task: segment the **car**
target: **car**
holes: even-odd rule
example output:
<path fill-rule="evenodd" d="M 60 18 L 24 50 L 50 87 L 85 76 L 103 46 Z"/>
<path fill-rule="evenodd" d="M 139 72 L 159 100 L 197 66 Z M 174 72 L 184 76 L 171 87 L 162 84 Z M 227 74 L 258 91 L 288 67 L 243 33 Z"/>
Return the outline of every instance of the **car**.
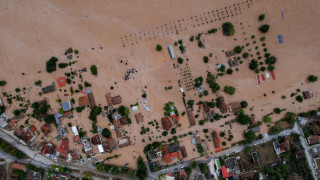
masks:
<path fill-rule="evenodd" d="M 185 167 L 183 166 L 180 168 L 183 169 Z"/>
<path fill-rule="evenodd" d="M 179 169 L 177 168 L 173 169 L 176 171 Z"/>
<path fill-rule="evenodd" d="M 206 159 L 209 159 L 210 157 L 211 156 L 206 156 Z"/>

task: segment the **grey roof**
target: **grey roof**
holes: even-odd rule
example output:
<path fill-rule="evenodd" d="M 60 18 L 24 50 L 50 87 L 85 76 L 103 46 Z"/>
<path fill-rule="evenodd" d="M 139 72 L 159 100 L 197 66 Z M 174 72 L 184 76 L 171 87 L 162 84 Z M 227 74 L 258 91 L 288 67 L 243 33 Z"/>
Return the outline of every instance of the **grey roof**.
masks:
<path fill-rule="evenodd" d="M 234 169 L 238 167 L 238 163 L 236 158 L 234 157 L 230 158 L 229 158 L 224 162 L 226 163 L 226 167 L 230 169 Z"/>
<path fill-rule="evenodd" d="M 53 81 L 52 84 L 43 88 L 42 87 L 42 91 L 44 94 L 48 93 L 53 92 L 57 89 L 55 89 L 55 84 Z"/>
<path fill-rule="evenodd" d="M 174 50 L 172 45 L 168 45 L 167 48 L 168 48 L 171 59 L 175 59 L 176 58 L 175 55 Z"/>
<path fill-rule="evenodd" d="M 28 178 L 34 180 L 41 180 L 41 174 L 38 172 L 32 171 L 34 170 L 29 170 L 28 173 Z"/>
<path fill-rule="evenodd" d="M 320 146 L 316 147 L 315 147 L 311 149 L 310 150 L 311 154 L 316 157 L 318 157 L 320 154 Z"/>
<path fill-rule="evenodd" d="M 58 131 L 60 135 L 63 135 L 67 134 L 67 129 L 63 126 L 58 126 Z"/>
<path fill-rule="evenodd" d="M 173 142 L 175 143 L 172 143 L 168 145 L 167 146 L 169 153 L 171 153 L 176 152 L 180 150 L 180 147 L 178 142 Z"/>
<path fill-rule="evenodd" d="M 61 103 L 63 111 L 70 111 L 71 109 L 71 105 L 70 101 L 65 101 L 67 102 L 63 102 Z"/>
<path fill-rule="evenodd" d="M 59 118 L 63 116 L 62 114 L 58 113 L 54 115 L 56 123 L 58 126 L 60 123 L 60 119 Z"/>
<path fill-rule="evenodd" d="M 150 150 L 148 153 L 148 155 L 150 159 L 154 159 L 158 158 L 157 152 L 154 148 L 154 150 Z"/>
<path fill-rule="evenodd" d="M 258 126 L 254 127 L 253 127 L 247 130 L 246 131 L 246 132 L 250 131 L 254 131 L 252 132 L 256 133 L 260 132 L 260 127 Z"/>

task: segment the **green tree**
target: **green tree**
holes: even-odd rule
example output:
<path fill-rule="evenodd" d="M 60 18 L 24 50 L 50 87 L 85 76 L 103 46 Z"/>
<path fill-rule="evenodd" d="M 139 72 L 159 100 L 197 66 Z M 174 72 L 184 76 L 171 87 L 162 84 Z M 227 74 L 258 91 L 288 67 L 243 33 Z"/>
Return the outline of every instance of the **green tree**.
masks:
<path fill-rule="evenodd" d="M 203 59 L 204 63 L 208 63 L 209 59 L 208 56 L 204 56 Z"/>
<path fill-rule="evenodd" d="M 93 121 L 97 121 L 97 116 L 102 113 L 102 108 L 100 107 L 96 107 L 92 108 L 90 112 L 89 119 Z"/>
<path fill-rule="evenodd" d="M 280 108 L 274 108 L 274 112 L 277 114 L 280 114 L 281 112 Z"/>
<path fill-rule="evenodd" d="M 270 26 L 267 24 L 263 24 L 265 25 L 260 26 L 259 30 L 263 33 L 265 33 L 269 31 Z"/>
<path fill-rule="evenodd" d="M 56 71 L 56 62 L 59 60 L 55 57 L 51 57 L 46 63 L 46 70 L 49 74 L 50 73 L 54 71 Z"/>
<path fill-rule="evenodd" d="M 253 59 L 252 59 L 250 63 L 249 64 L 249 69 L 254 70 L 258 67 L 258 61 L 257 61 Z"/>
<path fill-rule="evenodd" d="M 247 115 L 243 113 L 239 114 L 236 120 L 238 120 L 236 121 L 243 125 L 246 125 L 250 122 L 251 118 Z"/>
<path fill-rule="evenodd" d="M 194 104 L 194 100 L 188 100 L 187 103 L 189 106 L 193 106 Z"/>
<path fill-rule="evenodd" d="M 3 86 L 7 84 L 7 82 L 5 81 L 0 81 L 0 86 Z"/>
<path fill-rule="evenodd" d="M 128 117 L 130 113 L 130 112 L 129 108 L 122 105 L 118 108 L 118 113 L 122 115 L 123 116 L 124 116 Z"/>
<path fill-rule="evenodd" d="M 250 154 L 252 151 L 253 151 L 251 146 L 249 146 L 245 148 L 245 151 Z"/>
<path fill-rule="evenodd" d="M 5 112 L 5 107 L 4 106 L 0 106 L 0 115 Z"/>
<path fill-rule="evenodd" d="M 97 76 L 98 70 L 97 71 L 97 66 L 95 65 L 91 65 L 90 68 L 92 75 Z"/>
<path fill-rule="evenodd" d="M 234 94 L 236 89 L 234 87 L 230 86 L 225 86 L 224 88 L 224 92 L 226 92 L 228 94 L 233 95 Z"/>
<path fill-rule="evenodd" d="M 201 144 L 197 144 L 197 149 L 198 153 L 202 154 L 204 151 L 204 150 Z"/>
<path fill-rule="evenodd" d="M 172 128 L 170 133 L 172 134 L 176 134 L 176 129 L 174 128 Z"/>
<path fill-rule="evenodd" d="M 225 136 L 225 132 L 220 132 L 220 136 L 223 137 Z"/>
<path fill-rule="evenodd" d="M 287 121 L 289 124 L 294 125 L 294 124 L 296 121 L 296 114 L 292 112 L 287 112 L 284 119 L 283 120 Z"/>
<path fill-rule="evenodd" d="M 249 53 L 247 52 L 246 52 L 242 54 L 242 57 L 246 59 L 247 58 L 249 57 Z"/>
<path fill-rule="evenodd" d="M 303 102 L 303 97 L 301 95 L 297 95 L 299 96 L 296 96 L 296 100 L 301 103 Z"/>
<path fill-rule="evenodd" d="M 256 136 L 254 132 L 250 130 L 249 131 L 245 133 L 245 138 L 249 141 L 251 142 L 252 141 L 256 139 Z"/>
<path fill-rule="evenodd" d="M 279 126 L 275 126 L 272 128 L 272 132 L 275 134 L 279 134 L 281 131 L 280 127 Z"/>
<path fill-rule="evenodd" d="M 88 172 L 86 173 L 85 174 L 85 178 L 90 179 L 92 178 L 92 173 Z"/>
<path fill-rule="evenodd" d="M 249 104 L 245 101 L 242 101 L 240 102 L 241 108 L 246 108 L 248 105 Z"/>
<path fill-rule="evenodd" d="M 40 86 L 42 83 L 42 81 L 40 80 L 36 81 L 34 83 L 35 86 Z"/>
<path fill-rule="evenodd" d="M 267 123 L 271 123 L 272 122 L 272 118 L 268 116 L 264 116 L 263 119 L 264 122 Z"/>
<path fill-rule="evenodd" d="M 54 123 L 55 121 L 54 115 L 50 114 L 49 114 L 45 116 L 44 121 L 48 124 Z"/>
<path fill-rule="evenodd" d="M 177 60 L 179 64 L 182 64 L 183 62 L 183 58 L 179 57 L 178 58 Z"/>
<path fill-rule="evenodd" d="M 260 14 L 262 15 L 259 15 L 258 19 L 260 20 L 258 21 L 263 21 L 265 18 L 265 14 Z"/>
<path fill-rule="evenodd" d="M 111 133 L 109 129 L 108 128 L 104 128 L 102 131 L 102 133 L 103 137 L 108 138 L 111 136 Z"/>
<path fill-rule="evenodd" d="M 59 63 L 58 66 L 61 70 L 62 69 L 68 66 L 68 63 Z"/>
<path fill-rule="evenodd" d="M 232 36 L 235 32 L 235 30 L 233 24 L 229 22 L 224 22 L 226 23 L 223 23 L 222 27 L 224 34 L 228 36 Z"/>
<path fill-rule="evenodd" d="M 312 82 L 316 82 L 318 78 L 318 77 L 314 75 L 310 75 L 309 77 L 308 75 L 308 81 Z"/>
<path fill-rule="evenodd" d="M 275 64 L 277 62 L 277 58 L 273 56 L 266 58 L 265 63 L 268 64 Z"/>
<path fill-rule="evenodd" d="M 206 90 L 204 90 L 203 94 L 204 96 L 208 96 L 209 94 L 210 93 Z"/>
<path fill-rule="evenodd" d="M 234 71 L 230 68 L 228 69 L 227 69 L 226 73 L 228 74 L 232 74 L 233 72 Z"/>
<path fill-rule="evenodd" d="M 234 48 L 234 52 L 238 54 L 241 53 L 242 49 L 242 47 L 241 46 L 237 46 Z"/>
<path fill-rule="evenodd" d="M 167 130 L 166 132 L 165 130 L 163 133 L 162 131 L 162 136 L 167 136 L 168 134 Z"/>
<path fill-rule="evenodd" d="M 162 46 L 158 44 L 157 43 L 156 50 L 158 51 L 162 51 Z"/>
<path fill-rule="evenodd" d="M 147 168 L 144 162 L 142 157 L 140 155 L 137 160 L 137 175 L 139 179 L 140 180 L 144 180 L 147 176 Z"/>
<path fill-rule="evenodd" d="M 200 87 L 203 83 L 203 77 L 201 76 L 199 77 L 194 80 L 195 82 L 195 87 Z"/>
<path fill-rule="evenodd" d="M 270 65 L 269 64 L 267 68 L 270 72 L 271 71 L 275 70 L 275 66 Z"/>

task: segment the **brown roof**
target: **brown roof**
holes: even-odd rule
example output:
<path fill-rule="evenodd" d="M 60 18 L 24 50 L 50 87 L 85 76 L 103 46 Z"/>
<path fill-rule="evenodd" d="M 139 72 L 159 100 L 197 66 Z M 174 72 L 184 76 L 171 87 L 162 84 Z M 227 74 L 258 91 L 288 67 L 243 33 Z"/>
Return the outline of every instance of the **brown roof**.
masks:
<path fill-rule="evenodd" d="M 113 105 L 112 100 L 111 93 L 109 93 L 105 94 L 105 95 L 108 106 L 112 106 Z"/>
<path fill-rule="evenodd" d="M 316 123 L 318 122 L 313 122 L 309 124 L 309 128 L 311 132 L 311 134 L 316 135 L 320 135 L 320 126 Z"/>
<path fill-rule="evenodd" d="M 303 91 L 302 94 L 304 98 L 305 99 L 309 99 L 313 97 L 313 92 L 310 90 L 305 90 L 307 91 Z"/>
<path fill-rule="evenodd" d="M 190 126 L 194 126 L 196 123 L 195 124 L 195 119 L 193 114 L 193 110 L 192 107 L 186 107 L 186 110 L 189 121 Z"/>
<path fill-rule="evenodd" d="M 17 129 L 15 131 L 15 135 L 19 137 L 24 133 L 22 132 L 24 132 L 22 128 Z"/>
<path fill-rule="evenodd" d="M 196 145 L 197 144 L 201 144 L 201 140 L 200 136 L 195 136 Z"/>
<path fill-rule="evenodd" d="M 76 144 L 81 144 L 81 140 L 79 135 L 73 137 L 73 142 Z"/>
<path fill-rule="evenodd" d="M 49 154 L 53 155 L 56 149 L 56 146 L 54 144 L 50 143 L 49 143 L 42 147 L 42 150 L 40 151 L 44 154 Z"/>
<path fill-rule="evenodd" d="M 96 106 L 95 103 L 94 97 L 92 92 L 88 92 L 90 93 L 87 93 L 87 95 L 90 107 L 92 108 Z"/>
<path fill-rule="evenodd" d="M 220 108 L 221 113 L 227 113 L 227 105 L 226 104 L 223 96 L 219 96 L 218 100 L 219 98 Z"/>
<path fill-rule="evenodd" d="M 134 115 L 137 123 L 139 124 L 139 123 L 144 121 L 143 116 L 141 112 L 140 112 L 138 113 L 137 113 Z"/>
<path fill-rule="evenodd" d="M 204 112 L 209 112 L 210 111 L 210 107 L 208 106 L 208 102 L 204 102 L 203 105 Z"/>
<path fill-rule="evenodd" d="M 98 135 L 94 135 L 91 139 L 91 143 L 94 145 L 101 144 L 101 142 L 100 138 L 101 140 L 100 135 L 96 134 Z"/>
<path fill-rule="evenodd" d="M 320 142 L 319 136 L 317 135 L 311 135 L 308 139 L 309 144 L 315 144 Z"/>
<path fill-rule="evenodd" d="M 10 126 L 11 130 L 13 130 L 16 126 L 16 122 L 12 119 L 11 118 L 8 125 Z"/>
<path fill-rule="evenodd" d="M 169 154 L 169 150 L 168 150 L 167 146 L 163 146 L 162 151 L 163 156 L 164 155 Z"/>
<path fill-rule="evenodd" d="M 33 135 L 31 131 L 32 130 L 26 129 L 23 134 L 22 133 L 21 139 L 27 143 L 33 138 Z"/>
<path fill-rule="evenodd" d="M 177 150 L 178 155 L 178 159 L 181 160 L 183 159 L 182 153 L 180 149 L 178 152 Z"/>
<path fill-rule="evenodd" d="M 121 103 L 121 97 L 119 94 L 118 96 L 112 97 L 112 101 L 113 105 L 116 105 Z"/>
<path fill-rule="evenodd" d="M 169 131 L 172 126 L 171 122 L 169 118 L 170 117 L 163 117 L 161 120 L 161 122 L 163 129 L 168 131 L 168 129 Z"/>
<path fill-rule="evenodd" d="M 241 103 L 239 102 L 233 102 L 229 104 L 229 108 L 230 112 L 237 112 L 237 110 L 241 109 Z"/>
<path fill-rule="evenodd" d="M 106 141 L 102 142 L 102 145 L 105 151 L 111 151 L 115 149 L 116 147 L 117 149 L 117 144 L 115 140 L 113 139 L 109 139 L 109 137 Z"/>
<path fill-rule="evenodd" d="M 250 118 L 249 127 L 257 126 L 257 121 L 256 123 L 255 117 L 253 114 Z"/>
<path fill-rule="evenodd" d="M 87 156 L 88 155 L 92 155 L 93 154 L 93 150 L 90 150 L 85 152 Z"/>
<path fill-rule="evenodd" d="M 119 126 L 126 125 L 128 124 L 128 121 L 126 116 L 121 116 L 123 117 L 118 118 L 118 122 Z"/>
<path fill-rule="evenodd" d="M 118 141 L 118 145 L 120 149 L 121 148 L 127 146 L 131 144 L 129 137 L 125 137 L 121 139 Z"/>
<path fill-rule="evenodd" d="M 255 174 L 253 170 L 240 174 L 241 179 L 245 180 L 246 179 L 251 179 L 254 175 Z"/>
<path fill-rule="evenodd" d="M 11 165 L 11 169 L 19 169 L 25 171 L 26 170 L 26 166 L 24 164 L 16 163 L 12 163 Z"/>
<path fill-rule="evenodd" d="M 89 105 L 89 101 L 87 96 L 82 96 L 84 97 L 79 97 L 78 101 L 79 103 L 80 108 L 81 106 L 85 106 Z"/>
<path fill-rule="evenodd" d="M 290 144 L 289 140 L 287 140 L 285 141 L 280 144 L 280 148 L 281 152 L 285 151 L 289 151 L 290 149 Z"/>
<path fill-rule="evenodd" d="M 118 124 L 116 120 L 113 120 L 114 129 L 116 133 L 117 138 L 118 137 L 122 137 L 120 130 L 118 126 Z"/>
<path fill-rule="evenodd" d="M 181 146 L 180 148 L 182 155 L 183 158 L 186 158 L 187 156 L 187 154 L 185 146 Z"/>
<path fill-rule="evenodd" d="M 42 132 L 46 135 L 47 135 L 51 132 L 51 128 L 50 125 L 46 124 L 42 125 L 44 126 L 40 126 L 42 127 L 40 128 Z"/>
<path fill-rule="evenodd" d="M 317 169 L 320 169 L 320 158 L 318 158 L 314 159 L 314 160 L 316 164 Z"/>
<path fill-rule="evenodd" d="M 68 152 L 71 156 L 73 161 L 74 160 L 79 160 L 80 158 L 80 154 L 78 150 L 76 149 L 72 149 L 74 150 L 69 150 Z"/>
<path fill-rule="evenodd" d="M 220 146 L 220 144 L 217 132 L 215 131 L 212 132 L 213 143 L 215 148 L 219 148 Z"/>

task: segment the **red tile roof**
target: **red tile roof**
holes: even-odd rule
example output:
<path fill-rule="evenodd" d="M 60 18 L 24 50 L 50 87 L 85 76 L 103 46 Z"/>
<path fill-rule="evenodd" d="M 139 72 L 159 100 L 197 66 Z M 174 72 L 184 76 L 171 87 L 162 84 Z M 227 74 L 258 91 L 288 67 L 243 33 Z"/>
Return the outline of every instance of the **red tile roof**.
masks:
<path fill-rule="evenodd" d="M 163 129 L 168 131 L 168 129 L 169 131 L 172 126 L 170 119 L 167 117 L 163 117 L 161 120 L 161 122 Z"/>
<path fill-rule="evenodd" d="M 47 124 L 43 124 L 45 125 L 41 126 L 41 128 L 40 128 L 42 132 L 46 135 L 48 135 L 51 131 L 51 129 L 49 125 Z"/>
<path fill-rule="evenodd" d="M 66 84 L 66 77 L 60 77 L 56 79 L 57 83 L 59 88 L 64 87 Z"/>
<path fill-rule="evenodd" d="M 68 146 L 69 142 L 68 139 L 63 139 L 60 146 L 59 146 L 57 151 L 60 153 L 59 156 L 66 157 L 67 157 L 68 150 Z"/>
<path fill-rule="evenodd" d="M 222 166 L 221 169 L 223 176 L 223 178 L 227 178 L 230 177 L 230 172 L 228 172 L 226 166 Z"/>
<path fill-rule="evenodd" d="M 172 158 L 173 157 L 178 157 L 178 153 L 176 152 L 174 152 L 170 154 Z"/>
<path fill-rule="evenodd" d="M 143 116 L 141 112 L 138 113 L 134 115 L 137 123 L 139 124 L 139 123 L 144 121 L 143 118 Z"/>
<path fill-rule="evenodd" d="M 170 163 L 171 162 L 171 158 L 170 154 L 165 154 L 167 155 L 162 156 L 162 161 L 167 162 L 165 163 Z"/>
<path fill-rule="evenodd" d="M 30 129 L 34 134 L 34 131 L 36 131 L 36 128 L 33 124 Z"/>
<path fill-rule="evenodd" d="M 87 96 L 82 96 L 84 97 L 79 97 L 78 102 L 79 102 L 79 106 L 85 106 L 89 105 L 89 101 Z"/>

